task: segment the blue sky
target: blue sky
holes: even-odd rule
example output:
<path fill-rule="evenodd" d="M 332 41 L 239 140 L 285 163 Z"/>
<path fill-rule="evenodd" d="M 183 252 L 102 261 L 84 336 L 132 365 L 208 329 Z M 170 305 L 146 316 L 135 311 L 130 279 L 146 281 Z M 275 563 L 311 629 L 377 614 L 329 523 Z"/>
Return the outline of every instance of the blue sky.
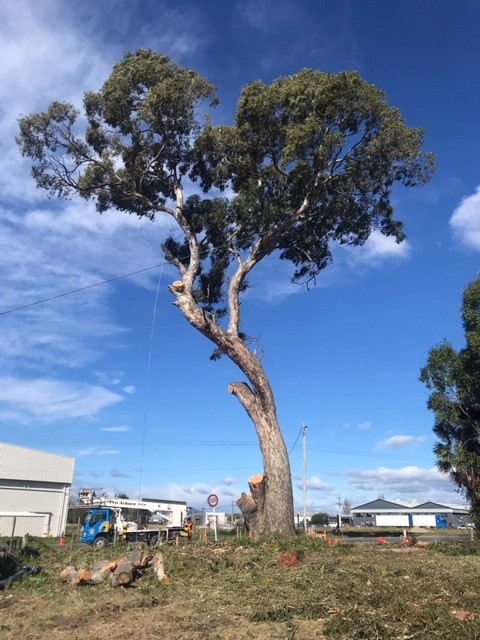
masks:
<path fill-rule="evenodd" d="M 0 4 L 0 140 L 0 242 L 1 306 L 0 441 L 76 456 L 74 488 L 92 487 L 110 494 L 185 500 L 194 507 L 206 507 L 208 493 L 219 494 L 219 510 L 230 512 L 235 499 L 247 488 L 247 477 L 263 469 L 254 429 L 239 403 L 226 392 L 229 382 L 243 378 L 226 358 L 210 363 L 211 345 L 190 327 L 173 305 L 166 287 L 176 276 L 163 262 L 159 246 L 172 224 L 163 218 L 151 223 L 112 211 L 100 217 L 86 202 L 48 200 L 34 184 L 14 142 L 18 117 L 46 108 L 55 98 L 80 105 L 84 90 L 97 90 L 126 49 L 150 48 L 171 56 L 176 62 L 194 68 L 217 85 L 220 102 L 214 121 L 230 124 L 242 85 L 259 78 L 266 82 L 308 67 L 332 73 L 352 68 L 385 91 L 391 104 L 399 107 L 409 125 L 425 129 L 425 149 L 437 154 L 437 174 L 422 189 L 398 189 L 393 196 L 397 217 L 404 221 L 408 240 L 399 246 L 375 234 L 363 248 L 335 250 L 334 261 L 310 292 L 290 285 L 285 265 L 269 261 L 252 274 L 253 285 L 243 305 L 245 331 L 258 338 L 264 364 L 276 394 L 279 416 L 291 459 L 296 511 L 302 511 L 302 423 L 307 424 L 307 511 L 335 511 L 338 498 L 350 498 L 354 506 L 383 495 L 390 500 L 461 502 L 451 483 L 434 469 L 432 415 L 426 410 L 427 392 L 417 379 L 430 347 L 447 337 L 457 348 L 463 345 L 460 311 L 462 289 L 479 273 L 480 231 L 479 115 L 480 100 L 480 5 L 475 1 L 424 0 L 389 3 L 380 0 L 298 1 L 245 0 L 241 2 L 132 0 L 73 3 L 22 0 Z M 18 307 L 144 269 L 142 273 L 16 311 Z"/>

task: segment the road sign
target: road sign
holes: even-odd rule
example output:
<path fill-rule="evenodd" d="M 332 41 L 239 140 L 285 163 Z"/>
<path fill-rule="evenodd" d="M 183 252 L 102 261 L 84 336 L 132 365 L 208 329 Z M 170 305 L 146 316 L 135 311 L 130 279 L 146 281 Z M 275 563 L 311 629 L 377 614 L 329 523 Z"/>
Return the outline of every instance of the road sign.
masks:
<path fill-rule="evenodd" d="M 217 506 L 219 501 L 218 496 L 215 494 L 210 494 L 207 499 L 208 505 L 213 508 Z"/>

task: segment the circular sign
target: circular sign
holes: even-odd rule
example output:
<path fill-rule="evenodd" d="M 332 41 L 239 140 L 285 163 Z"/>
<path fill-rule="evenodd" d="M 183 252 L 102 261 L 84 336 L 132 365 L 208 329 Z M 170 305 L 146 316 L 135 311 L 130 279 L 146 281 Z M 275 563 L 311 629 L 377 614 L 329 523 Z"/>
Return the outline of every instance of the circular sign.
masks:
<path fill-rule="evenodd" d="M 214 494 L 210 494 L 207 499 L 208 505 L 213 508 L 217 506 L 219 501 L 218 496 Z"/>

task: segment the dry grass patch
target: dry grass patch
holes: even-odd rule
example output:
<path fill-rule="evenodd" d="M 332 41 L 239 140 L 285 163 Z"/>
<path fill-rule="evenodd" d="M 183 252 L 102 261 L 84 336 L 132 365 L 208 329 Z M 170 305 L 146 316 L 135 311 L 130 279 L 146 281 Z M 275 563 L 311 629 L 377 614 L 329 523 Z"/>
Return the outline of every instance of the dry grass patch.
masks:
<path fill-rule="evenodd" d="M 359 545 L 328 546 L 321 541 L 300 537 L 294 541 L 255 545 L 250 543 L 183 547 L 162 547 L 169 583 L 159 583 L 151 571 L 147 571 L 131 588 L 113 590 L 109 584 L 75 587 L 64 585 L 58 578 L 61 569 L 70 564 L 85 569 L 101 559 L 119 556 L 120 547 L 96 551 L 91 549 L 35 550 L 35 563 L 43 566 L 42 572 L 13 584 L 0 594 L 0 639 L 48 640 L 125 637 L 188 639 L 293 640 L 330 638 L 350 640 L 395 640 L 451 638 L 458 640 L 480 638 L 480 597 L 477 592 L 480 576 L 480 554 L 477 545 L 431 545 L 425 549 L 403 549 L 399 546 Z M 298 558 L 298 565 L 288 566 L 281 558 Z"/>

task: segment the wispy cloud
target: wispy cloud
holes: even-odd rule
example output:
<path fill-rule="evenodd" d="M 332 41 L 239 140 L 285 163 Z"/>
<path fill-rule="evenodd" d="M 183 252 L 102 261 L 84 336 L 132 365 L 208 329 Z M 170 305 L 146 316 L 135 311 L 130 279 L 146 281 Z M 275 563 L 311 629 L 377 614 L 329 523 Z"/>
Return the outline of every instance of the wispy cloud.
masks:
<path fill-rule="evenodd" d="M 480 186 L 478 186 L 475 192 L 468 196 L 464 197 L 459 205 L 454 211 L 449 223 L 457 241 L 469 248 L 480 250 Z"/>
<path fill-rule="evenodd" d="M 97 456 L 106 456 L 119 454 L 122 453 L 118 450 L 109 449 L 105 449 L 100 447 L 90 447 L 79 450 L 76 457 Z M 101 475 L 103 474 L 98 474 Z"/>
<path fill-rule="evenodd" d="M 385 467 L 369 470 L 352 470 L 346 473 L 350 487 L 359 490 L 381 492 L 397 495 L 401 494 L 406 495 L 418 493 L 425 495 L 427 491 L 453 491 L 453 486 L 446 474 L 442 474 L 435 468 L 427 469 L 414 466 L 408 466 L 398 469 Z"/>
<path fill-rule="evenodd" d="M 322 480 L 316 476 L 312 476 L 306 480 L 306 489 L 317 492 L 323 492 L 330 493 L 334 490 L 334 486 Z M 303 488 L 303 478 L 296 478 L 295 483 L 297 488 Z"/>
<path fill-rule="evenodd" d="M 117 469 L 111 469 L 110 472 L 110 476 L 116 478 L 130 478 L 133 477 L 129 474 L 124 472 Z"/>
<path fill-rule="evenodd" d="M 136 391 L 136 389 L 134 385 L 128 385 L 124 387 L 123 386 L 123 391 L 128 394 L 131 395 L 135 393 Z"/>
<path fill-rule="evenodd" d="M 103 409 L 119 402 L 124 398 L 101 387 L 85 384 L 38 378 L 29 380 L 12 377 L 2 377 L 0 381 L 0 419 L 15 421 L 20 423 L 49 422 L 63 419 L 93 416 Z"/>
<path fill-rule="evenodd" d="M 426 439 L 424 436 L 417 437 L 410 435 L 395 435 L 381 441 L 377 442 L 377 446 L 383 449 L 394 449 L 410 445 L 416 445 L 424 443 Z"/>
<path fill-rule="evenodd" d="M 129 426 L 123 425 L 118 425 L 120 426 L 103 427 L 99 429 L 100 431 L 111 432 L 128 432 L 132 430 L 133 429 Z"/>
<path fill-rule="evenodd" d="M 366 431 L 371 429 L 373 423 L 368 420 L 366 420 L 359 423 L 353 424 L 355 423 L 347 423 L 343 426 L 346 428 L 355 428 L 362 431 Z"/>

